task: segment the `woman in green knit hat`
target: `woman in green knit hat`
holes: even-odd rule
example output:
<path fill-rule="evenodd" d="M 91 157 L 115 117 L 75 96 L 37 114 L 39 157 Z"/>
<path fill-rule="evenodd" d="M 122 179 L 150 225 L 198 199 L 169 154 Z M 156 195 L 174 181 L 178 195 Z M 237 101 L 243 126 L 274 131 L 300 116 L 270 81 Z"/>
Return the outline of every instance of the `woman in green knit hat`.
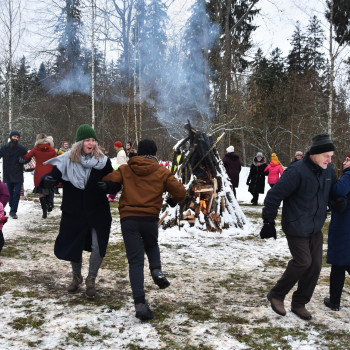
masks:
<path fill-rule="evenodd" d="M 86 285 L 86 295 L 93 298 L 96 292 L 95 281 L 99 268 L 105 255 L 110 233 L 111 221 L 111 215 L 106 193 L 115 193 L 120 189 L 121 185 L 110 182 L 101 182 L 102 177 L 113 171 L 110 160 L 99 150 L 96 133 L 90 125 L 85 124 L 78 127 L 76 134 L 76 141 L 69 151 L 44 163 L 53 165 L 53 170 L 42 178 L 41 181 L 45 187 L 52 187 L 61 182 L 63 186 L 63 196 L 61 208 L 62 214 L 59 233 L 55 242 L 54 252 L 57 258 L 71 262 L 73 277 L 72 282 L 67 286 L 67 291 L 71 293 L 78 291 L 80 285 L 83 281 L 82 270 L 82 250 L 90 251 L 88 275 L 85 281 Z"/>

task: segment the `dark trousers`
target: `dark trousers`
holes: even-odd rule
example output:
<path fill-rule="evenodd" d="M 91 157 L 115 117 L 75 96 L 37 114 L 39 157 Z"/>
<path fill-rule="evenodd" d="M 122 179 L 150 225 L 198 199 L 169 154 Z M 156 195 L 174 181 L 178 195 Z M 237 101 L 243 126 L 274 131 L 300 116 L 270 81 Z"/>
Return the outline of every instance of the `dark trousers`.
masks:
<path fill-rule="evenodd" d="M 344 285 L 345 279 L 345 274 L 346 270 L 350 275 L 350 266 L 348 265 L 346 266 L 332 265 L 331 269 L 330 278 L 330 299 L 332 303 L 336 304 L 340 304 L 341 297 Z"/>
<path fill-rule="evenodd" d="M 297 282 L 298 284 L 297 290 L 293 293 L 292 300 L 292 306 L 295 307 L 305 305 L 310 301 L 318 280 L 322 265 L 322 256 L 323 236 L 321 231 L 313 234 L 308 238 L 295 237 L 287 235 L 288 245 L 293 259 L 289 261 L 286 270 L 271 291 L 271 296 L 280 300 L 284 300 L 285 297 Z"/>
<path fill-rule="evenodd" d="M 251 203 L 256 203 L 256 204 L 258 203 L 259 193 L 260 192 L 254 192 L 253 195 L 253 199 L 252 197 Z"/>
<path fill-rule="evenodd" d="M 160 252 L 158 244 L 158 221 L 140 221 L 129 219 L 121 222 L 122 233 L 126 250 L 126 253 L 129 265 L 129 275 L 133 296 L 135 303 L 145 302 L 144 281 L 144 253 L 145 251 L 149 262 L 149 270 L 157 269 L 161 269 Z"/>
<path fill-rule="evenodd" d="M 16 215 L 20 198 L 21 189 L 22 187 L 22 183 L 6 183 L 7 186 L 9 191 L 10 196 L 9 199 L 10 212 L 10 216 L 12 216 Z"/>
<path fill-rule="evenodd" d="M 5 243 L 5 242 L 2 230 L 0 230 L 0 252 L 1 252 L 3 247 Z"/>

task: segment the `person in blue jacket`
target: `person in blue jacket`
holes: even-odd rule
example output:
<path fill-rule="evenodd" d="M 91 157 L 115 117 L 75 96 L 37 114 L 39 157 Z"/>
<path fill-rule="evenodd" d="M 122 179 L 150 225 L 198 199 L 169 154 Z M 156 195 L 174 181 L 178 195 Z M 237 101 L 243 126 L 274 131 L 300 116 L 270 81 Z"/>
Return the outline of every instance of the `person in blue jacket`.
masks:
<path fill-rule="evenodd" d="M 327 263 L 332 265 L 331 268 L 329 293 L 330 291 L 330 297 L 324 298 L 324 304 L 332 310 L 337 311 L 340 309 L 340 302 L 345 280 L 345 274 L 346 270 L 350 275 L 350 190 L 350 154 L 348 154 L 343 164 L 343 174 L 339 180 L 332 186 L 331 195 L 335 198 L 345 196 L 347 197 L 347 203 L 343 212 L 340 213 L 332 210 L 331 223 L 330 221 L 328 236 L 328 242 Z"/>

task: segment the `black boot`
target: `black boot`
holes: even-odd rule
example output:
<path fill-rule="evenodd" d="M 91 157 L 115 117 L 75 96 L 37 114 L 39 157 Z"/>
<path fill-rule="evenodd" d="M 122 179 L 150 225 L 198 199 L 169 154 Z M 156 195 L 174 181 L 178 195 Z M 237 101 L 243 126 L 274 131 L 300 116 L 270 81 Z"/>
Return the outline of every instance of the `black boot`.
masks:
<path fill-rule="evenodd" d="M 54 206 L 54 193 L 50 193 L 49 195 L 45 196 L 47 205 L 47 208 L 48 212 L 51 212 Z"/>
<path fill-rule="evenodd" d="M 46 197 L 40 197 L 40 199 L 39 197 L 43 213 L 42 218 L 47 218 L 47 208 Z"/>

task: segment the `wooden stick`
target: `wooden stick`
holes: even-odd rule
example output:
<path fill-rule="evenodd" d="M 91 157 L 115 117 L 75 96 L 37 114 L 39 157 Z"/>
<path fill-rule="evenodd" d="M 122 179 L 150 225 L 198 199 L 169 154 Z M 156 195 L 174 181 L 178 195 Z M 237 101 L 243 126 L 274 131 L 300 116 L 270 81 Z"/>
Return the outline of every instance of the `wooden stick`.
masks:
<path fill-rule="evenodd" d="M 168 214 L 168 211 L 166 211 L 160 219 L 158 223 L 158 226 L 160 226 L 163 222 Z"/>

